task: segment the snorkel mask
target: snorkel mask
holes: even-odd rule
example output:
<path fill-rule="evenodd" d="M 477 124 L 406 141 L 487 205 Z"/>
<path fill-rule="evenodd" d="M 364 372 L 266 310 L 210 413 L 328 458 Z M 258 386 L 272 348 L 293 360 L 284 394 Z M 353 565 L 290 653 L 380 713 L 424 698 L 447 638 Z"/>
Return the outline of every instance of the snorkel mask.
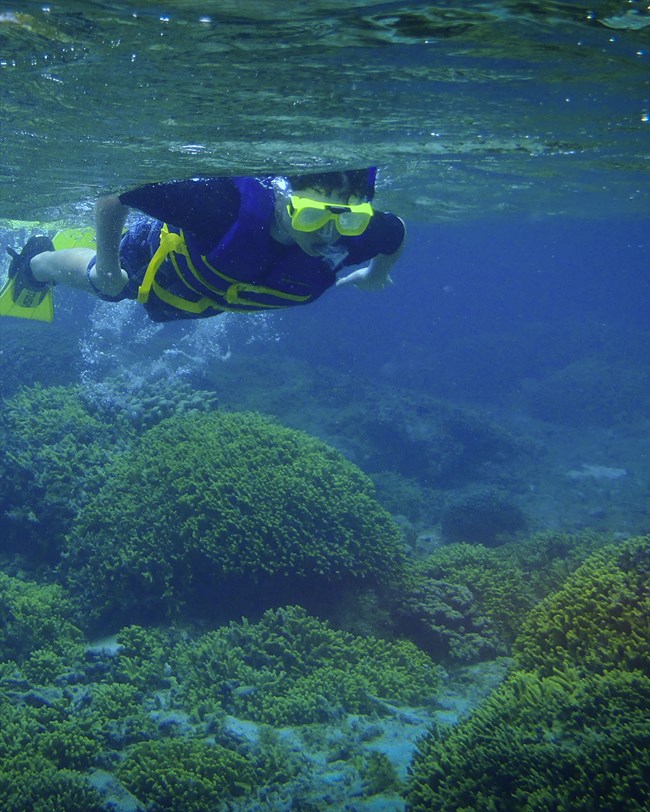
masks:
<path fill-rule="evenodd" d="M 366 230 L 374 213 L 372 206 L 367 202 L 351 205 L 319 201 L 296 195 L 291 195 L 287 210 L 291 220 L 291 225 L 295 230 L 307 233 L 317 231 L 333 220 L 337 232 L 344 236 L 358 236 Z"/>

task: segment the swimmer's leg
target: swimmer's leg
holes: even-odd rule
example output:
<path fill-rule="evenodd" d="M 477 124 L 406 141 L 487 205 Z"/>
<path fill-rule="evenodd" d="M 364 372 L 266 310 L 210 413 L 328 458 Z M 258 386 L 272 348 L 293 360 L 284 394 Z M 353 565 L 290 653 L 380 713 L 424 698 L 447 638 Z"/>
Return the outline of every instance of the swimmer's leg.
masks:
<path fill-rule="evenodd" d="M 35 279 L 39 282 L 60 284 L 96 295 L 96 291 L 91 284 L 88 277 L 88 265 L 95 255 L 94 250 L 87 248 L 69 248 L 56 251 L 47 251 L 34 256 L 30 262 L 31 271 Z"/>

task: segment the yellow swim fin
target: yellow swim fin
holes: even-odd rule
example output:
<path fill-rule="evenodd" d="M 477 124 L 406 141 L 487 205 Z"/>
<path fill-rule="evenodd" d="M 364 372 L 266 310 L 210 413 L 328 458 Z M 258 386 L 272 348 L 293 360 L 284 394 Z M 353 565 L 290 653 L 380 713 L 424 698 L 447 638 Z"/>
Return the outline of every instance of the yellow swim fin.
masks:
<path fill-rule="evenodd" d="M 44 251 L 53 250 L 52 241 L 46 237 L 37 236 L 30 238 L 20 254 L 12 249 L 7 250 L 13 258 L 8 271 L 8 278 L 0 291 L 0 316 L 7 316 L 47 322 L 53 322 L 53 303 L 52 284 L 46 284 L 36 281 L 31 272 L 29 263 L 31 258 Z"/>
<path fill-rule="evenodd" d="M 53 243 L 55 250 L 81 247 L 96 250 L 95 230 L 91 227 L 80 227 L 78 228 L 69 228 L 63 229 L 57 232 L 53 239 Z"/>
<path fill-rule="evenodd" d="M 54 315 L 52 285 L 43 290 L 35 291 L 25 287 L 16 293 L 16 279 L 8 279 L 0 292 L 0 316 L 7 316 L 42 321 L 52 323 Z"/>

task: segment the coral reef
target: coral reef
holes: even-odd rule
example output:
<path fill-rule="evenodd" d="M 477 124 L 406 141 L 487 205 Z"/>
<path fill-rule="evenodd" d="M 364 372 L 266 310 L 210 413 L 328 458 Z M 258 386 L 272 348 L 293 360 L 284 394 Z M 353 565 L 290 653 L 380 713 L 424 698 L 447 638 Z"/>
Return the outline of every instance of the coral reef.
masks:
<path fill-rule="evenodd" d="M 409 479 L 414 479 L 428 487 L 461 487 L 482 476 L 484 469 L 497 464 L 504 465 L 522 453 L 523 447 L 520 441 L 478 413 L 466 408 L 454 407 L 443 401 L 402 391 L 396 396 L 393 391 L 375 387 L 357 395 L 354 401 L 344 410 L 338 410 L 339 431 L 358 449 L 356 458 L 367 472 L 394 471 Z M 373 403 L 373 410 L 367 410 L 366 403 Z"/>
<path fill-rule="evenodd" d="M 421 746 L 413 766 L 407 798 L 409 812 L 488 812 L 499 808 L 518 812 L 553 809 L 562 812 L 617 811 L 644 812 L 650 788 L 650 756 L 647 744 L 650 734 L 647 710 L 650 699 L 650 679 L 642 673 L 615 671 L 581 680 L 568 673 L 546 678 L 535 673 L 517 672 L 468 719 L 440 736 L 432 735 Z"/>
<path fill-rule="evenodd" d="M 142 743 L 133 747 L 125 759 L 118 767 L 117 774 L 127 789 L 143 803 L 150 812 L 202 812 L 224 808 L 227 801 L 251 793 L 256 785 L 256 774 L 254 768 L 245 757 L 220 745 L 199 740 L 162 739 Z"/>
<path fill-rule="evenodd" d="M 506 653 L 507 649 L 476 604 L 471 590 L 464 586 L 440 580 L 427 580 L 413 588 L 399 602 L 395 614 L 398 631 L 431 655 L 440 660 L 461 663 L 469 663 Z"/>
<path fill-rule="evenodd" d="M 416 642 L 426 651 L 438 658 L 458 663 L 468 663 L 509 652 L 523 616 L 532 606 L 534 601 L 521 571 L 517 566 L 504 561 L 497 551 L 480 545 L 454 544 L 440 548 L 413 568 L 412 579 L 405 587 L 397 600 L 395 612 L 398 630 Z"/>
<path fill-rule="evenodd" d="M 585 531 L 573 534 L 546 531 L 493 548 L 477 544 L 452 544 L 439 547 L 428 556 L 411 567 L 403 580 L 391 606 L 397 632 L 406 636 L 435 657 L 454 663 L 466 663 L 511 653 L 513 643 L 528 612 L 542 599 L 559 588 L 590 554 L 612 543 L 611 537 Z"/>
<path fill-rule="evenodd" d="M 68 810 L 72 812 L 101 812 L 101 796 L 90 787 L 83 773 L 98 751 L 98 745 L 73 723 L 67 723 L 58 709 L 47 702 L 46 696 L 32 693 L 29 702 L 15 703 L 9 700 L 3 690 L 0 694 L 0 713 L 3 721 L 0 730 L 0 807 L 11 812 L 22 812 L 26 809 L 47 812 L 55 809 Z"/>
<path fill-rule="evenodd" d="M 369 382 L 358 375 L 347 373 L 338 368 L 311 365 L 291 358 L 276 359 L 273 369 L 273 379 L 270 387 L 268 363 L 265 357 L 239 355 L 220 370 L 214 385 L 219 388 L 221 401 L 231 409 L 248 409 L 276 416 L 286 425 L 306 431 L 343 450 L 344 454 L 370 475 L 397 475 L 408 482 L 411 488 L 438 488 L 463 487 L 482 477 L 509 477 L 508 469 L 528 449 L 524 442 L 476 410 L 431 397 L 428 393 L 388 385 L 375 378 Z"/>
<path fill-rule="evenodd" d="M 24 812 L 28 809 L 32 812 L 51 812 L 61 810 L 68 812 L 105 812 L 106 808 L 100 794 L 90 786 L 85 776 L 73 770 L 56 770 L 46 759 L 25 753 L 2 759 L 0 770 L 0 805 L 4 812 Z"/>
<path fill-rule="evenodd" d="M 410 642 L 388 642 L 372 637 L 359 637 L 330 627 L 327 623 L 309 615 L 299 606 L 267 611 L 257 624 L 233 623 L 206 635 L 180 652 L 176 669 L 181 681 L 181 692 L 188 706 L 200 717 L 220 706 L 233 715 L 275 725 L 302 724 L 332 721 L 350 713 L 363 714 L 382 713 L 383 703 L 416 705 L 432 701 L 439 685 L 440 669 Z"/>
<path fill-rule="evenodd" d="M 413 765 L 407 796 L 411 812 L 500 809 L 525 810 L 554 808 L 558 812 L 587 812 L 594 809 L 644 811 L 650 789 L 650 751 L 647 745 L 650 735 L 647 707 L 650 700 L 650 596 L 648 590 L 650 566 L 650 537 L 640 537 L 595 552 L 569 578 L 563 587 L 531 611 L 514 646 L 518 668 L 478 711 L 455 728 L 439 734 L 434 731 L 423 743 Z"/>
<path fill-rule="evenodd" d="M 581 673 L 603 673 L 613 668 L 637 669 L 650 676 L 650 536 L 644 536 L 595 552 L 566 582 L 559 591 L 549 596 L 528 615 L 514 647 L 516 661 L 522 669 L 537 671 L 546 676 L 567 668 L 575 668 Z"/>
<path fill-rule="evenodd" d="M 0 660 L 13 660 L 21 662 L 38 650 L 44 648 L 59 654 L 73 643 L 81 643 L 83 634 L 73 621 L 73 604 L 60 585 L 52 584 L 37 584 L 6 575 L 0 571 Z"/>
<path fill-rule="evenodd" d="M 0 459 L 0 532 L 4 554 L 18 554 L 32 566 L 56 563 L 64 537 L 87 495 L 100 487 L 109 460 L 127 447 L 140 430 L 154 425 L 169 415 L 203 412 L 213 409 L 216 403 L 215 393 L 192 390 L 190 386 L 177 381 L 161 381 L 153 385 L 131 382 L 128 388 L 124 380 L 111 380 L 90 388 L 78 386 L 24 387 L 7 400 L 0 415 L 0 437 L 5 453 Z"/>
<path fill-rule="evenodd" d="M 416 480 L 407 478 L 394 471 L 381 471 L 370 475 L 377 488 L 377 497 L 381 504 L 395 516 L 401 516 L 414 525 L 427 521 L 430 516 L 438 513 L 443 501 L 442 497 L 432 490 L 421 486 Z"/>
<path fill-rule="evenodd" d="M 103 378 L 101 382 L 89 385 L 86 390 L 86 398 L 101 411 L 117 412 L 127 420 L 139 431 L 152 427 L 164 419 L 176 415 L 210 411 L 218 407 L 218 397 L 214 392 L 195 388 L 189 383 L 172 376 L 163 376 L 153 381 L 145 379 L 125 370 L 118 375 Z"/>
<path fill-rule="evenodd" d="M 89 494 L 97 489 L 104 476 L 104 469 L 111 457 L 127 444 L 132 434 L 128 423 L 115 414 L 109 421 L 85 401 L 80 387 L 35 387 L 22 389 L 5 402 L 0 418 L 0 439 L 5 452 L 0 459 L 0 531 L 3 551 L 15 552 L 41 563 L 53 563 L 56 559 L 63 539 L 77 511 Z"/>
<path fill-rule="evenodd" d="M 132 625 L 121 629 L 116 638 L 87 647 L 73 640 L 58 653 L 43 646 L 19 661 L 0 660 L 0 806 L 17 811 L 17 793 L 24 792 L 33 809 L 100 810 L 121 807 L 116 798 L 126 796 L 126 809 L 195 810 L 228 808 L 228 804 L 275 803 L 281 808 L 292 799 L 307 804 L 322 792 L 324 809 L 332 788 L 315 773 L 328 761 L 331 774 L 346 784 L 337 788 L 337 798 L 349 790 L 365 797 L 397 791 L 402 782 L 391 759 L 381 749 L 384 731 L 420 730 L 433 711 L 443 675 L 440 669 L 412 644 L 357 636 L 335 629 L 296 606 L 266 612 L 257 624 L 244 621 L 202 633 L 189 627 L 147 628 Z"/>
<path fill-rule="evenodd" d="M 535 533 L 525 538 L 503 544 L 496 551 L 498 557 L 506 566 L 519 568 L 536 600 L 543 598 L 560 588 L 566 580 L 591 554 L 613 542 L 612 535 L 583 530 L 575 533 L 566 533 L 549 530 Z"/>
<path fill-rule="evenodd" d="M 337 452 L 305 434 L 282 427 L 255 414 L 217 412 L 169 418 L 143 434 L 140 441 L 107 468 L 105 482 L 96 495 L 88 497 L 73 526 L 62 568 L 66 580 L 89 614 L 137 619 L 149 614 L 177 613 L 188 600 L 196 611 L 213 609 L 237 611 L 236 601 L 246 596 L 263 610 L 265 601 L 309 600 L 310 592 L 339 581 L 389 578 L 400 568 L 403 555 L 398 527 L 374 499 L 372 482 Z"/>
<path fill-rule="evenodd" d="M 650 406 L 650 377 L 646 364 L 635 365 L 629 361 L 612 363 L 606 356 L 585 358 L 550 372 L 542 379 L 525 381 L 523 389 L 526 405 L 531 415 L 542 420 L 574 426 L 581 425 L 609 426 L 629 420 L 632 414 L 648 413 Z"/>

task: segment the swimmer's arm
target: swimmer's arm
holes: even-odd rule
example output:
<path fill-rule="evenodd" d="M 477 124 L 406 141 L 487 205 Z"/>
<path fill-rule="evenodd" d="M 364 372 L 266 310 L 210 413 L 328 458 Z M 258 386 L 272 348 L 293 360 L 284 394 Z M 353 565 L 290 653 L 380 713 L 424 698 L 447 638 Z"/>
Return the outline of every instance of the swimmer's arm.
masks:
<path fill-rule="evenodd" d="M 118 196 L 112 195 L 98 200 L 95 207 L 97 254 L 96 264 L 91 273 L 93 284 L 98 291 L 109 296 L 114 296 L 120 293 L 128 281 L 128 277 L 125 271 L 120 267 L 119 250 L 122 231 L 129 209 L 122 204 Z"/>
<path fill-rule="evenodd" d="M 388 255 L 380 254 L 373 258 L 367 266 L 354 271 L 346 276 L 338 280 L 336 286 L 342 286 L 353 285 L 362 290 L 380 290 L 387 286 L 391 285 L 393 281 L 390 275 L 390 271 L 397 261 L 403 249 L 403 243 L 398 250 L 392 254 Z"/>

